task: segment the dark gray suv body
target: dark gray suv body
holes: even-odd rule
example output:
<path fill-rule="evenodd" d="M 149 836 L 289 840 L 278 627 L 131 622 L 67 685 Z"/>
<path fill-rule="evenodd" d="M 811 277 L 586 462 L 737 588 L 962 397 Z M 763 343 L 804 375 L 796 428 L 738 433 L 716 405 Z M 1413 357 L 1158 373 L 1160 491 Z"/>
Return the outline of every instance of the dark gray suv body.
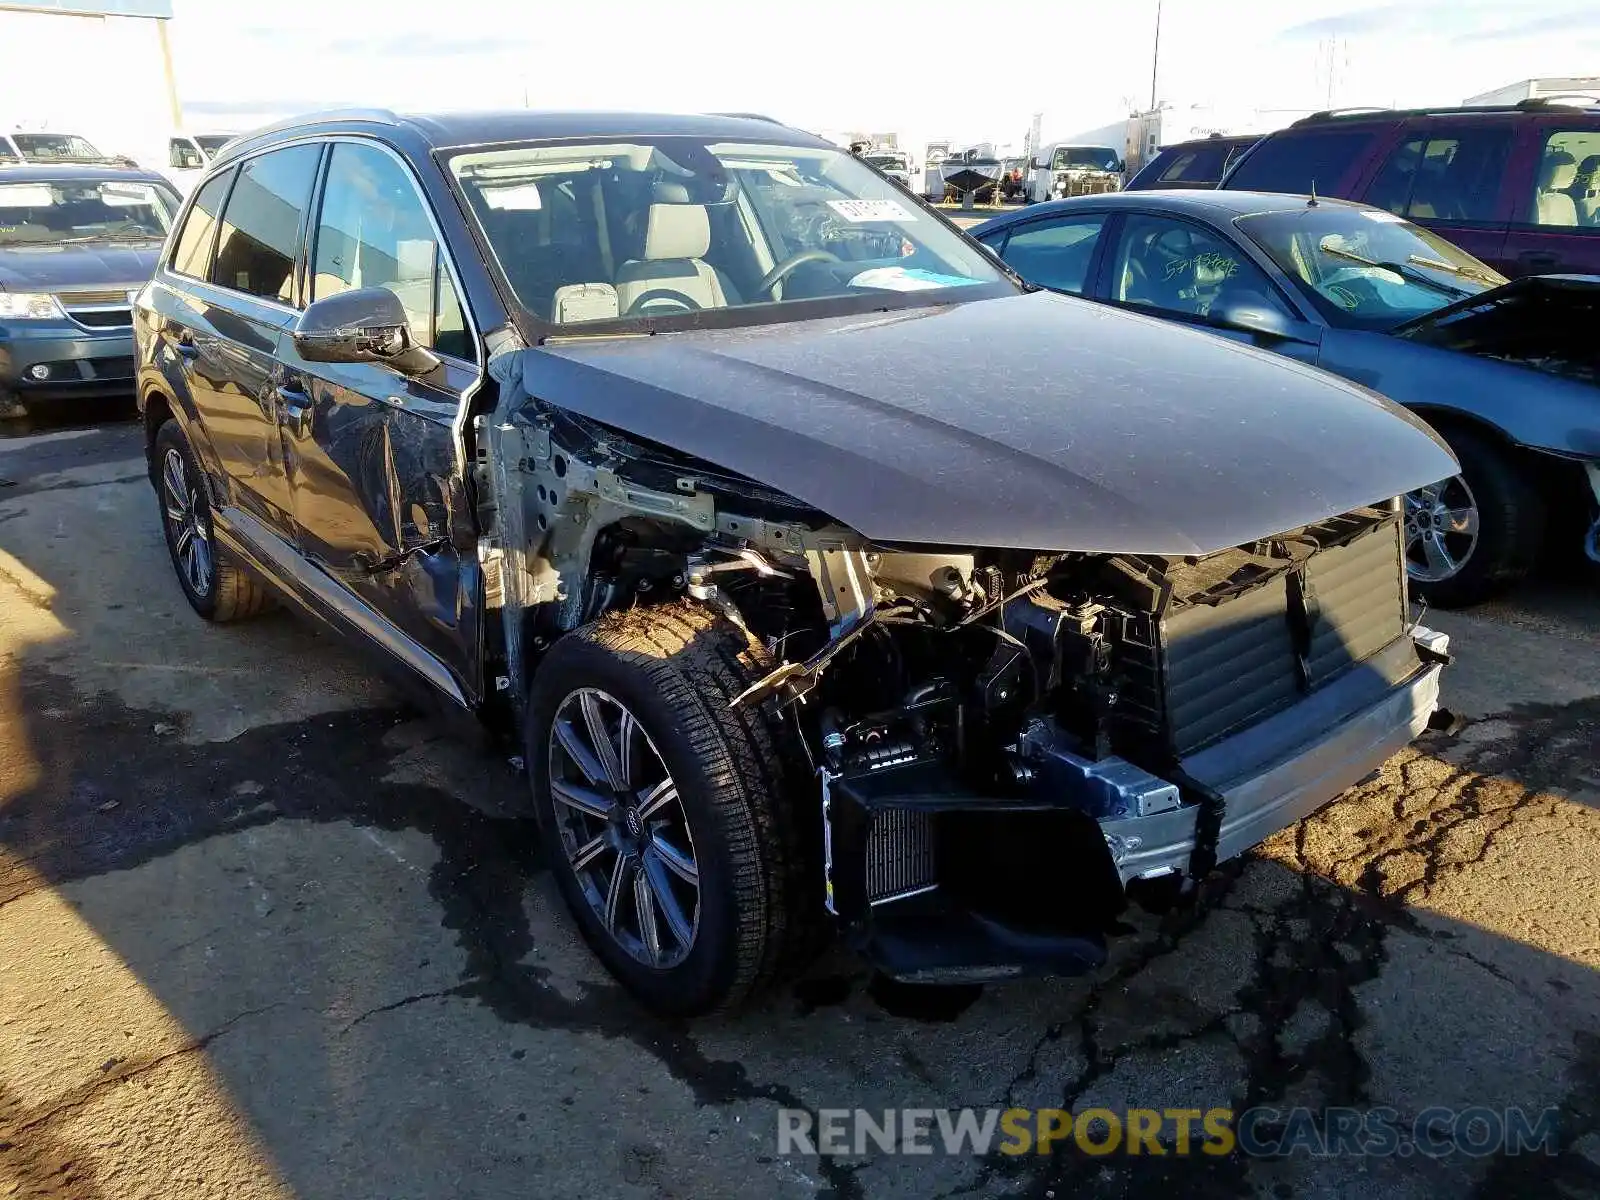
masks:
<path fill-rule="evenodd" d="M 139 393 L 166 542 L 189 603 L 212 621 L 247 616 L 280 595 L 358 639 L 449 713 L 474 716 L 511 741 L 526 768 L 552 871 L 585 936 L 612 972 L 653 1008 L 687 1014 L 734 1002 L 803 961 L 830 924 L 888 973 L 907 979 L 983 979 L 1099 965 L 1127 888 L 1197 877 L 1332 798 L 1417 734 L 1434 711 L 1445 642 L 1410 620 L 1395 496 L 1457 468 L 1427 426 L 1368 391 L 1249 348 L 1025 287 L 941 217 L 835 146 L 760 118 L 521 113 L 431 118 L 357 112 L 298 122 L 231 142 L 198 187 L 135 310 Z"/>

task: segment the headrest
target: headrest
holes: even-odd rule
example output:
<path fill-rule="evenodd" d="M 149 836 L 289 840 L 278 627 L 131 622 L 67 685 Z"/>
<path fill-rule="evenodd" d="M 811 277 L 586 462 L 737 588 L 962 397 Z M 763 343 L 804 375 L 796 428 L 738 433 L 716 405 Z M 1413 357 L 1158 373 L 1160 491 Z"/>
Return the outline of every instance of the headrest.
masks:
<path fill-rule="evenodd" d="M 1575 160 L 1571 155 L 1563 152 L 1549 154 L 1544 158 L 1541 169 L 1541 190 L 1562 190 L 1575 183 L 1577 172 Z"/>
<path fill-rule="evenodd" d="M 619 316 L 619 300 L 615 288 L 608 283 L 595 282 L 564 285 L 554 292 L 551 305 L 551 318 L 554 323 L 562 324 L 593 320 L 613 319 Z"/>
<path fill-rule="evenodd" d="M 702 205 L 657 203 L 650 205 L 643 258 L 650 261 L 696 258 L 704 256 L 710 245 L 709 219 L 706 208 Z"/>
<path fill-rule="evenodd" d="M 680 182 L 669 180 L 661 180 L 654 183 L 652 189 L 652 202 L 660 204 L 685 204 L 691 202 L 691 197 L 688 187 Z"/>

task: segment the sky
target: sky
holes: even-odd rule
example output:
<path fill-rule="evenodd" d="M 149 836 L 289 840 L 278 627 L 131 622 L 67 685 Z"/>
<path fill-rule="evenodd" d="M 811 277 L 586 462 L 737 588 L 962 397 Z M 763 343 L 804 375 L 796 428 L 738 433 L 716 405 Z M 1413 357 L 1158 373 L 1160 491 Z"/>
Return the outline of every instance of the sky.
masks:
<path fill-rule="evenodd" d="M 171 36 L 178 82 L 189 127 L 242 128 L 280 114 L 354 103 L 406 111 L 519 106 L 684 111 L 759 111 L 808 130 L 894 131 L 913 149 L 929 138 L 1020 143 L 1034 112 L 1042 112 L 1046 140 L 1111 122 L 1149 101 L 1156 0 L 1009 0 L 995 4 L 933 0 L 805 0 L 781 5 L 749 0 L 604 0 L 516 5 L 470 0 L 275 0 L 271 5 L 235 0 L 175 0 Z M 1336 106 L 1446 104 L 1526 77 L 1600 74 L 1600 4 L 1552 0 L 1425 0 L 1370 6 L 1319 0 L 1272 4 L 1237 0 L 1162 0 L 1158 99 L 1234 110 L 1304 110 Z"/>

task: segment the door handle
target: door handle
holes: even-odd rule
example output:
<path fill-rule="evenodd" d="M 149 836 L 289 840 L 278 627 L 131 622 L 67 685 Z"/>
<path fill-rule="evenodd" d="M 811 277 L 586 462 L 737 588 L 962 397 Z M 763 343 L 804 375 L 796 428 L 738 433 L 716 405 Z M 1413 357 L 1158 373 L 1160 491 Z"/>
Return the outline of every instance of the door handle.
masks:
<path fill-rule="evenodd" d="M 280 421 L 292 433 L 298 437 L 305 437 L 310 429 L 313 412 L 313 402 L 308 393 L 301 389 L 289 384 L 281 384 L 275 388 L 275 395 L 280 406 Z"/>
<path fill-rule="evenodd" d="M 1518 258 L 1519 263 L 1540 270 L 1547 270 L 1556 268 L 1559 262 L 1558 255 L 1551 251 L 1532 250 L 1519 253 Z"/>

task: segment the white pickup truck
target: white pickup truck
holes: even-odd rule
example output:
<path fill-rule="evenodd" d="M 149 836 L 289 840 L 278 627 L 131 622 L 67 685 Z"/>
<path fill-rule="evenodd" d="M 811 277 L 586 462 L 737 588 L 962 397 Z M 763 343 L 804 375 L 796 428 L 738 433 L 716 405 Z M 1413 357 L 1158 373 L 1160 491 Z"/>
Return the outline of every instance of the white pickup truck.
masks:
<path fill-rule="evenodd" d="M 180 132 L 171 134 L 167 139 L 166 166 L 159 168 L 160 172 L 174 184 L 182 194 L 186 195 L 208 167 L 214 157 L 222 147 L 238 135 L 231 132 L 208 132 L 192 133 Z"/>

